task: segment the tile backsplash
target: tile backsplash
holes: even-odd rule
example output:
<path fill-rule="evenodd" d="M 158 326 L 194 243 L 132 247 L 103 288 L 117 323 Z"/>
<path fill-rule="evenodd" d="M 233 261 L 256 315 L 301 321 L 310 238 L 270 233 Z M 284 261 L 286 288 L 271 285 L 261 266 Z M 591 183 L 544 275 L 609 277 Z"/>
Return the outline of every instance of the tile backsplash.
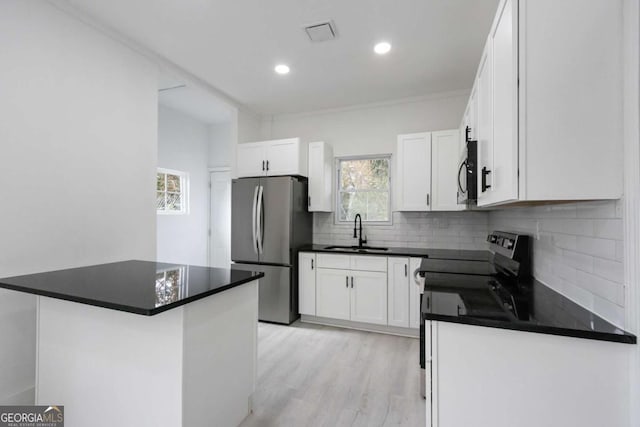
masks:
<path fill-rule="evenodd" d="M 518 208 L 510 208 L 489 212 L 489 229 L 503 230 L 524 233 L 533 236 L 533 274 L 535 278 L 581 305 L 620 327 L 624 325 L 623 243 L 622 200 L 614 201 L 582 202 L 558 205 Z"/>
<path fill-rule="evenodd" d="M 363 222 L 363 234 L 368 240 L 367 245 L 382 246 L 428 248 L 465 249 L 487 249 L 486 238 L 488 227 L 488 213 L 484 212 L 393 212 L 393 225 L 368 225 Z M 340 245 L 356 245 L 358 240 L 353 238 L 353 223 L 336 225 L 334 213 L 314 213 L 313 240 L 315 244 Z"/>
<path fill-rule="evenodd" d="M 624 326 L 623 241 L 622 200 L 614 201 L 579 202 L 564 204 L 529 207 L 511 207 L 485 212 L 393 212 L 393 225 L 384 226 L 363 224 L 363 234 L 367 237 L 369 245 L 383 246 L 487 250 L 486 237 L 492 229 L 527 234 L 533 238 L 533 274 L 536 279 L 620 327 Z M 314 213 L 313 243 L 332 245 L 353 245 L 358 243 L 353 237 L 353 224 L 335 225 L 334 213 Z"/>

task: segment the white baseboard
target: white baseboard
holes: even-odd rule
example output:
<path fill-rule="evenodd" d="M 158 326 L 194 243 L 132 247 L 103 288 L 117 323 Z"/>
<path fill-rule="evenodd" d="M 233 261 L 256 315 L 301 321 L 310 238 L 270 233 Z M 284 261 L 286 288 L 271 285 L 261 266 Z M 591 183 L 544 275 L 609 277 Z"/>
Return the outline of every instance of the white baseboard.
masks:
<path fill-rule="evenodd" d="M 35 405 L 35 385 L 22 391 L 12 395 L 4 397 L 0 401 L 2 405 Z"/>
<path fill-rule="evenodd" d="M 302 322 L 325 325 L 358 330 L 388 334 L 413 338 L 419 338 L 419 329 L 398 327 L 357 322 L 306 315 L 301 315 L 300 321 Z"/>

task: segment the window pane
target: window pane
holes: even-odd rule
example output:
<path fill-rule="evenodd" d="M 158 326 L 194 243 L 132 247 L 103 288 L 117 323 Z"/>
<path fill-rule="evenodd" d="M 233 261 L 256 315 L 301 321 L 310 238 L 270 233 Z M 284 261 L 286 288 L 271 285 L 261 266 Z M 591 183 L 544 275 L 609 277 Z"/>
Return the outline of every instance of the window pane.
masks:
<path fill-rule="evenodd" d="M 182 203 L 181 196 L 180 194 L 172 193 L 168 193 L 167 196 L 167 204 L 166 209 L 169 211 L 181 211 L 182 207 Z"/>
<path fill-rule="evenodd" d="M 388 190 L 389 186 L 389 159 L 385 158 L 377 159 L 343 160 L 340 165 L 341 181 L 341 190 L 349 190 L 353 191 L 362 190 Z"/>
<path fill-rule="evenodd" d="M 162 173 L 157 173 L 157 191 L 164 191 L 165 189 L 165 177 L 166 175 Z"/>
<path fill-rule="evenodd" d="M 167 174 L 167 191 L 172 192 L 179 192 L 181 191 L 181 187 L 180 176 L 177 175 Z"/>
<path fill-rule="evenodd" d="M 163 192 L 157 192 L 157 197 L 156 202 L 157 206 L 157 210 L 165 210 L 165 193 Z"/>
<path fill-rule="evenodd" d="M 376 221 L 385 222 L 390 220 L 390 214 L 389 210 L 390 204 L 389 157 L 348 160 L 341 160 L 339 168 L 340 179 L 338 221 L 353 221 L 356 214 L 360 213 L 364 221 Z"/>
<path fill-rule="evenodd" d="M 371 191 L 367 192 L 340 192 L 340 200 L 339 221 L 353 221 L 356 214 L 360 213 L 363 221 L 389 221 L 389 191 Z"/>

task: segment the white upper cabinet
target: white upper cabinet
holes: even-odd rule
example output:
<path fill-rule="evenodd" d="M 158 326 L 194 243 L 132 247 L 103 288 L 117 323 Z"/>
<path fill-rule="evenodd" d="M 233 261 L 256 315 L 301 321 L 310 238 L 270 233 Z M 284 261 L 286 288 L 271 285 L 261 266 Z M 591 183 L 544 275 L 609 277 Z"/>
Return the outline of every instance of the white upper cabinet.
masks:
<path fill-rule="evenodd" d="M 308 210 L 311 212 L 331 212 L 333 209 L 333 181 L 334 171 L 333 166 L 334 162 L 332 146 L 324 142 L 311 142 L 308 147 L 308 176 L 309 180 L 308 185 Z"/>
<path fill-rule="evenodd" d="M 514 142 L 518 139 L 516 122 L 517 102 L 517 48 L 513 35 L 517 33 L 517 22 L 514 18 L 513 0 L 504 1 L 503 8 L 499 12 L 494 29 L 490 37 L 493 64 L 492 68 L 494 85 L 493 90 L 493 167 L 490 174 L 492 185 L 488 202 L 518 200 L 518 146 Z"/>
<path fill-rule="evenodd" d="M 471 94 L 460 125 L 459 134 L 459 152 L 462 153 L 467 149 L 466 139 L 467 135 L 466 132 L 467 126 L 469 129 L 469 136 L 470 140 L 477 140 L 477 88 L 475 84 L 471 91 Z"/>
<path fill-rule="evenodd" d="M 394 189 L 397 195 L 396 210 L 401 211 L 427 211 L 431 209 L 431 133 L 426 132 L 422 133 L 398 135 L 396 171 L 397 183 Z"/>
<path fill-rule="evenodd" d="M 451 211 L 464 209 L 464 205 L 457 205 L 457 170 L 460 152 L 459 130 L 454 130 L 399 135 L 397 144 L 396 183 L 393 189 L 396 195 L 395 211 Z"/>
<path fill-rule="evenodd" d="M 479 66 L 476 80 L 478 160 L 478 206 L 490 206 L 515 202 L 535 202 L 602 199 L 616 199 L 622 196 L 623 144 L 623 34 L 622 2 L 607 0 L 567 0 L 560 2 L 553 0 L 501 0 Z"/>
<path fill-rule="evenodd" d="M 238 177 L 258 176 L 262 176 L 266 174 L 266 146 L 262 143 L 246 143 L 237 145 L 237 170 L 236 170 Z"/>
<path fill-rule="evenodd" d="M 238 144 L 236 154 L 237 176 L 240 177 L 292 175 L 307 176 L 307 145 L 301 142 L 299 138 L 284 139 L 250 143 Z"/>
<path fill-rule="evenodd" d="M 481 60 L 477 81 L 477 133 L 478 155 L 477 169 L 478 201 L 478 205 L 485 204 L 485 199 L 490 194 L 486 191 L 491 188 L 493 164 L 493 132 L 492 85 L 492 66 L 491 45 L 487 44 Z"/>
<path fill-rule="evenodd" d="M 459 147 L 459 130 L 449 130 L 445 131 L 432 132 L 432 185 L 431 210 L 438 211 L 449 211 L 462 210 L 466 206 L 457 204 L 457 171 L 460 154 Z"/>

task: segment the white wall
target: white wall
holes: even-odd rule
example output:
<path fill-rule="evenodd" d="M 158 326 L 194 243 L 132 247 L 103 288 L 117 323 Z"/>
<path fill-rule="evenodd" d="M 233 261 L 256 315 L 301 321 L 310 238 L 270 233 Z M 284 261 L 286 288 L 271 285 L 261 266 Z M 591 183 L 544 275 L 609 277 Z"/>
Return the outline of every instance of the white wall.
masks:
<path fill-rule="evenodd" d="M 581 305 L 624 329 L 624 315 L 623 238 L 622 201 L 583 202 L 557 205 L 521 208 L 510 208 L 489 212 L 489 229 L 526 233 L 534 237 L 533 246 L 533 274 L 537 279 Z"/>
<path fill-rule="evenodd" d="M 155 259 L 155 199 L 154 190 L 156 159 L 157 101 L 156 67 L 138 55 L 61 12 L 47 2 L 27 2 L 19 0 L 3 0 L 0 4 L 0 168 L 5 183 L 0 188 L 2 207 L 0 225 L 0 276 L 4 276 L 128 259 Z M 35 371 L 35 298 L 3 290 L 0 299 L 0 403 L 32 403 Z"/>
<path fill-rule="evenodd" d="M 209 160 L 208 164 L 210 168 L 231 167 L 232 156 L 231 149 L 235 147 L 235 142 L 233 139 L 233 123 L 229 122 L 227 123 L 219 123 L 211 124 L 209 128 L 209 137 L 210 141 L 209 148 Z"/>
<path fill-rule="evenodd" d="M 157 261 L 183 263 L 208 266 L 209 191 L 208 187 L 209 133 L 209 125 L 173 109 L 161 106 L 159 110 L 158 125 L 158 167 L 177 170 L 189 173 L 189 212 L 184 215 L 157 215 Z"/>
<path fill-rule="evenodd" d="M 269 139 L 292 137 L 301 137 L 303 141 L 309 142 L 319 140 L 327 142 L 333 146 L 335 156 L 393 153 L 395 149 L 398 134 L 458 128 L 468 99 L 468 92 L 460 92 L 424 97 L 412 100 L 401 100 L 394 102 L 363 105 L 339 109 L 316 112 L 268 117 L 263 118 L 261 129 L 262 138 Z"/>

